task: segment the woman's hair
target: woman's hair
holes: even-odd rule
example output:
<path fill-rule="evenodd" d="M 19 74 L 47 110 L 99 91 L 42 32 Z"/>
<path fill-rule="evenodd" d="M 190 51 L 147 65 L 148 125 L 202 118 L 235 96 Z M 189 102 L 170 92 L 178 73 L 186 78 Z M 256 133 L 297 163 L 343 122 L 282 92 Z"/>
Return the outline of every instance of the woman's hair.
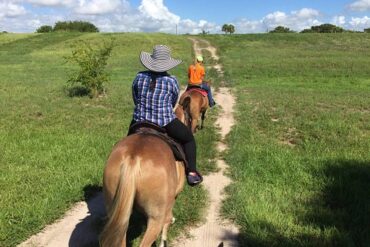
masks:
<path fill-rule="evenodd" d="M 153 91 L 155 89 L 157 77 L 165 76 L 169 76 L 170 75 L 166 72 L 155 72 L 151 71 L 150 74 L 151 72 L 151 79 L 149 87 L 150 91 Z"/>

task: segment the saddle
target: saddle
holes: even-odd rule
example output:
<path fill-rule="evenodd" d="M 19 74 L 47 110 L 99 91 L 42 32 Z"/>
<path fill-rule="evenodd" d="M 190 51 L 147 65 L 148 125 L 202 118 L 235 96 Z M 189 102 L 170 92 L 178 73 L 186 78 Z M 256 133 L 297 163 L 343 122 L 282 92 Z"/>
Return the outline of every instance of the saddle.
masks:
<path fill-rule="evenodd" d="M 140 121 L 142 122 L 137 122 L 130 126 L 129 133 L 128 135 L 135 134 L 152 135 L 160 138 L 166 142 L 170 147 L 171 148 L 173 153 L 176 160 L 184 162 L 186 168 L 188 165 L 184 151 L 182 145 L 176 141 L 172 138 L 168 136 L 165 129 L 153 123 L 145 121 Z"/>

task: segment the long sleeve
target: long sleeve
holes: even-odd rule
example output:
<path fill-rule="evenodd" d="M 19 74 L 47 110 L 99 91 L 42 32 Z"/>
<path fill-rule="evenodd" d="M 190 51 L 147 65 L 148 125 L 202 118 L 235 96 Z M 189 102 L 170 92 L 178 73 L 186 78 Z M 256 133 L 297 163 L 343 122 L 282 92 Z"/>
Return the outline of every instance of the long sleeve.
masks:
<path fill-rule="evenodd" d="M 172 106 L 175 107 L 178 99 L 180 90 L 179 85 L 176 79 L 174 82 L 174 86 L 173 99 Z"/>
<path fill-rule="evenodd" d="M 137 83 L 138 81 L 138 77 L 136 77 L 133 82 L 132 87 L 132 96 L 134 104 L 137 105 L 138 99 L 138 87 Z"/>

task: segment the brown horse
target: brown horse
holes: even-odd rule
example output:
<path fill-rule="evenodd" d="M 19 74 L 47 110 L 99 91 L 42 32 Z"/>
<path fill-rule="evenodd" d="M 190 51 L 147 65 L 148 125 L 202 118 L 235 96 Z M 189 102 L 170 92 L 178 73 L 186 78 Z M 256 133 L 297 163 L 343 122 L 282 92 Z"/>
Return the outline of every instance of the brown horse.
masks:
<path fill-rule="evenodd" d="M 101 246 L 106 247 L 126 247 L 126 234 L 128 227 L 130 216 L 134 207 L 143 212 L 147 217 L 147 226 L 146 231 L 141 242 L 140 247 L 150 247 L 156 240 L 162 230 L 161 246 L 166 246 L 167 232 L 173 218 L 172 210 L 175 202 L 176 197 L 183 189 L 185 178 L 185 170 L 182 162 L 177 162 L 169 145 L 160 138 L 152 135 L 138 134 L 133 134 L 124 138 L 115 145 L 109 157 L 104 171 L 103 182 L 103 190 L 108 216 L 108 220 L 101 235 Z M 181 121 L 184 114 L 181 107 L 175 111 Z"/>
<path fill-rule="evenodd" d="M 199 90 L 188 90 L 190 91 L 185 91 L 181 96 L 179 102 L 179 106 L 180 104 L 183 108 L 185 113 L 185 119 L 184 123 L 190 128 L 193 133 L 195 133 L 197 129 L 198 128 L 202 129 L 204 124 L 205 116 L 206 112 L 209 107 L 209 104 L 208 97 L 203 95 Z M 200 127 L 199 125 L 199 119 L 201 119 Z"/>

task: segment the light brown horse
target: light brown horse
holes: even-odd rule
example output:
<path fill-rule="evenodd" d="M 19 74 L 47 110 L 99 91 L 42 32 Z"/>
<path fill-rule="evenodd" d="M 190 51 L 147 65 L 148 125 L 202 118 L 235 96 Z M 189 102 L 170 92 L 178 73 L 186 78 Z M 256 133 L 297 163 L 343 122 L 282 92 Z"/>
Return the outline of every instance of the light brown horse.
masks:
<path fill-rule="evenodd" d="M 190 91 L 185 91 L 181 96 L 179 102 L 179 106 L 180 104 L 183 108 L 185 113 L 185 119 L 184 123 L 191 129 L 192 133 L 196 132 L 198 128 L 202 129 L 204 124 L 205 116 L 206 112 L 209 107 L 209 103 L 208 98 L 207 96 L 203 96 L 198 90 L 188 90 Z M 200 126 L 199 125 L 199 119 L 201 119 Z"/>
<path fill-rule="evenodd" d="M 108 220 L 101 235 L 101 246 L 106 247 L 126 247 L 126 234 L 128 227 L 130 216 L 134 207 L 138 209 L 147 216 L 147 227 L 145 233 L 139 247 L 149 247 L 154 243 L 162 230 L 161 246 L 166 246 L 167 232 L 173 218 L 172 212 L 176 197 L 183 189 L 185 178 L 185 170 L 182 162 L 177 162 L 169 145 L 160 138 L 152 135 L 138 134 L 133 134 L 124 138 L 115 145 L 109 157 L 104 171 L 103 182 L 103 190 L 108 216 Z M 181 121 L 184 114 L 181 107 L 175 111 Z"/>

